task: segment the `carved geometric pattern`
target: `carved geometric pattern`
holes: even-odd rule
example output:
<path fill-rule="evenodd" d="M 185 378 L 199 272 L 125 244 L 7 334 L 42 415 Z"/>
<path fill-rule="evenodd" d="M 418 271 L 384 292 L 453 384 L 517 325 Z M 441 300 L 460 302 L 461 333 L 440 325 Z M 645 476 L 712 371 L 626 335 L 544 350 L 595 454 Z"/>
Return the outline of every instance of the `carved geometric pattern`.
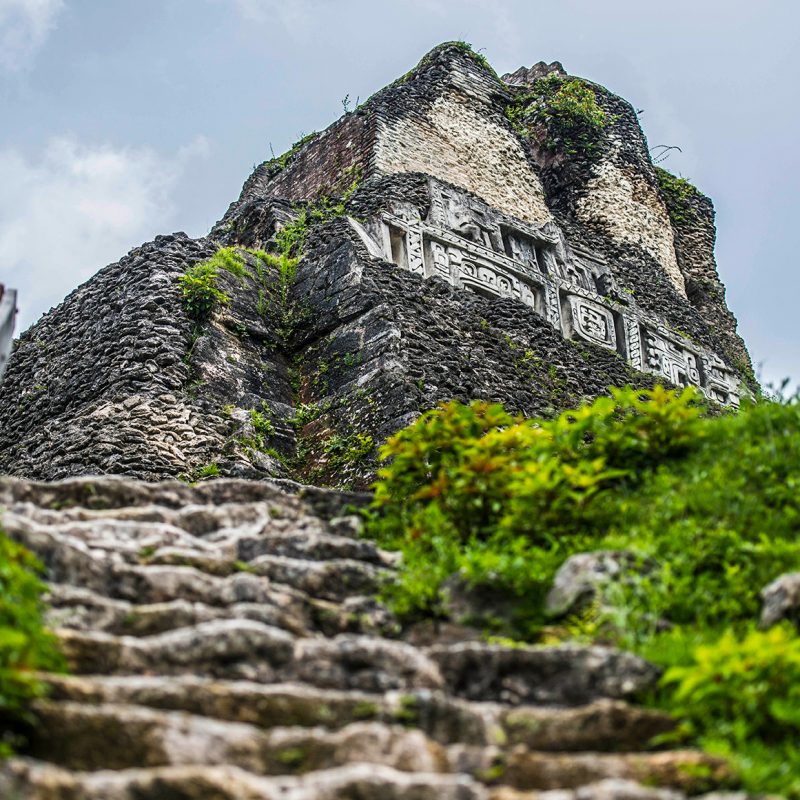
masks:
<path fill-rule="evenodd" d="M 740 379 L 717 355 L 695 345 L 639 309 L 634 299 L 618 294 L 612 271 L 603 259 L 569 244 L 558 226 L 552 220 L 536 228 L 509 220 L 475 199 L 431 181 L 431 207 L 425 222 L 409 203 L 398 215 L 386 213 L 376 220 L 373 237 L 383 228 L 383 252 L 386 258 L 423 277 L 436 276 L 455 286 L 467 287 L 483 295 L 515 298 L 546 318 L 549 323 L 567 337 L 583 339 L 622 354 L 635 369 L 654 373 L 677 385 L 697 385 L 711 399 L 723 405 L 739 406 Z"/>
<path fill-rule="evenodd" d="M 738 408 L 740 403 L 738 394 L 739 382 L 734 372 L 728 368 L 716 354 L 707 354 L 702 359 L 703 369 L 706 382 L 704 390 L 707 397 L 712 400 L 723 405 L 731 405 Z"/>
<path fill-rule="evenodd" d="M 636 370 L 644 371 L 644 366 L 642 356 L 642 349 L 640 327 L 637 319 L 629 315 L 624 315 L 624 323 L 626 338 L 626 347 L 628 360 Z"/>
<path fill-rule="evenodd" d="M 545 283 L 546 303 L 546 318 L 551 325 L 558 330 L 562 330 L 561 319 L 561 312 L 557 289 L 549 283 Z"/>
<path fill-rule="evenodd" d="M 666 335 L 662 328 L 658 332 L 643 328 L 646 357 L 646 365 L 649 371 L 662 375 L 675 384 L 681 386 L 686 386 L 690 385 L 701 386 L 701 372 L 698 354 L 672 338 Z"/>
<path fill-rule="evenodd" d="M 421 224 L 418 223 L 414 224 L 409 224 L 407 228 L 407 250 L 409 266 L 410 271 L 421 275 L 425 274 L 424 268 L 423 247 L 423 238 Z"/>
<path fill-rule="evenodd" d="M 568 295 L 565 299 L 565 320 L 567 324 L 567 335 L 580 337 L 588 341 L 613 350 L 618 349 L 614 317 L 611 311 L 599 304 L 585 298 L 575 295 Z"/>

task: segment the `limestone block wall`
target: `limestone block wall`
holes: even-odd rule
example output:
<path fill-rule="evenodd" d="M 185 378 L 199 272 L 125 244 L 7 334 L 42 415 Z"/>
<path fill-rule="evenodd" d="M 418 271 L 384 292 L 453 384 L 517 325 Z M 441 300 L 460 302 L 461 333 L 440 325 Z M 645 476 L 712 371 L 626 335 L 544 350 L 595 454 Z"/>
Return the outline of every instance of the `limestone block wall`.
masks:
<path fill-rule="evenodd" d="M 603 392 L 609 384 L 651 386 L 655 378 L 633 371 L 619 355 L 589 342 L 569 341 L 546 320 L 511 298 L 486 297 L 454 287 L 437 277 L 426 279 L 370 254 L 354 229 L 344 220 L 337 220 L 316 233 L 292 294 L 298 302 L 307 303 L 311 311 L 295 334 L 295 363 L 299 379 L 298 402 L 314 408 L 313 419 L 297 432 L 306 461 L 300 479 L 368 486 L 374 472 L 374 457 L 332 471 L 330 443 L 362 434 L 371 436 L 376 444 L 440 401 L 478 398 L 504 403 L 510 410 L 528 415 L 551 413 Z"/>
<path fill-rule="evenodd" d="M 591 177 L 586 183 L 585 192 L 576 204 L 576 219 L 584 224 L 601 226 L 614 241 L 634 245 L 653 257 L 661 266 L 679 294 L 686 296 L 684 277 L 678 265 L 673 235 L 667 210 L 656 188 L 642 175 L 631 169 L 616 163 L 613 155 L 609 155 L 596 166 Z"/>
<path fill-rule="evenodd" d="M 453 90 L 437 98 L 427 110 L 379 123 L 374 167 L 382 173 L 423 172 L 473 192 L 501 211 L 532 223 L 542 223 L 551 218 L 540 181 L 530 164 L 518 139 L 502 119 L 490 116 L 465 95 Z"/>

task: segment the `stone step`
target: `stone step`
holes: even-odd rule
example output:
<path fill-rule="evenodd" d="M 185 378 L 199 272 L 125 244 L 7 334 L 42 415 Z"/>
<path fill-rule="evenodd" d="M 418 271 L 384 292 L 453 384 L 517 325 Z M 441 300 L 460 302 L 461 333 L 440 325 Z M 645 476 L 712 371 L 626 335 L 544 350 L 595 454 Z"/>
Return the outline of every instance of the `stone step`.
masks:
<path fill-rule="evenodd" d="M 179 599 L 156 603 L 135 604 L 128 601 L 108 598 L 88 590 L 62 584 L 51 584 L 48 588 L 48 626 L 55 628 L 70 628 L 82 631 L 141 637 L 221 619 L 249 619 L 286 630 L 298 636 L 312 635 L 317 627 L 316 616 L 324 613 L 327 626 L 338 633 L 347 630 L 347 620 L 340 619 L 338 629 L 334 624 L 345 612 L 337 607 L 329 608 L 327 604 L 319 604 L 312 600 L 302 603 L 293 598 L 290 603 L 232 603 L 226 606 L 212 606 L 201 602 Z"/>
<path fill-rule="evenodd" d="M 289 602 L 281 602 L 281 595 L 276 593 L 277 603 L 235 602 L 225 606 L 211 606 L 204 603 L 179 599 L 156 603 L 139 604 L 105 597 L 89 590 L 62 584 L 50 584 L 49 589 L 47 618 L 49 627 L 136 637 L 147 636 L 215 620 L 228 619 L 249 619 L 286 630 L 298 636 L 311 636 L 318 633 L 328 636 L 349 633 L 396 637 L 400 630 L 398 622 L 386 608 L 369 596 L 353 596 L 340 603 L 300 596 L 293 590 Z"/>
<path fill-rule="evenodd" d="M 298 774 L 360 762 L 381 764 L 405 771 L 435 773 L 449 772 L 469 774 L 481 780 L 527 790 L 575 788 L 605 779 L 616 778 L 676 788 L 692 793 L 719 785 L 732 776 L 724 761 L 695 751 L 677 751 L 654 753 L 542 753 L 519 747 L 452 745 L 446 748 L 427 737 L 422 731 L 376 722 L 354 722 L 334 731 L 325 728 L 278 727 L 266 730 L 246 723 L 223 721 L 184 713 L 127 705 L 40 701 L 35 708 L 39 723 L 30 741 L 30 754 L 74 770 L 120 769 L 199 764 L 238 767 L 260 775 Z"/>
<path fill-rule="evenodd" d="M 371 800 L 487 800 L 486 788 L 467 776 L 401 772 L 385 766 L 373 764 L 355 764 L 296 777 L 263 778 L 234 767 L 195 766 L 80 773 L 73 773 L 45 763 L 15 758 L 0 768 L 0 796 L 23 800 L 164 800 L 168 798 L 178 800 Z"/>
<path fill-rule="evenodd" d="M 45 566 L 49 581 L 91 589 L 99 594 L 140 603 L 164 602 L 175 599 L 219 605 L 235 602 L 269 602 L 268 590 L 257 591 L 257 577 L 266 578 L 279 589 L 292 590 L 323 599 L 341 601 L 354 594 L 374 594 L 389 574 L 385 565 L 392 559 L 382 557 L 377 548 L 369 551 L 369 561 L 346 558 L 315 560 L 268 554 L 257 555 L 249 561 L 238 559 L 235 541 L 225 549 L 204 544 L 204 548 L 168 546 L 153 550 L 146 548 L 136 550 L 122 546 L 115 548 L 110 541 L 101 549 L 81 540 L 50 529 L 4 521 L 7 532 L 38 556 Z M 240 596 L 246 584 L 250 597 Z M 317 542 L 322 541 L 322 534 L 317 534 Z"/>
<path fill-rule="evenodd" d="M 438 668 L 423 653 L 404 643 L 379 637 L 344 634 L 333 638 L 295 638 L 283 630 L 249 620 L 234 619 L 213 621 L 152 636 L 138 638 L 62 629 L 59 634 L 71 670 L 78 674 L 150 674 L 175 675 L 191 673 L 218 678 L 253 680 L 264 684 L 285 680 L 298 680 L 321 688 L 353 689 L 371 692 L 382 692 L 394 689 L 440 688 L 442 683 Z"/>
<path fill-rule="evenodd" d="M 609 780 L 623 781 L 672 789 L 694 795 L 731 785 L 733 778 L 732 770 L 724 759 L 693 750 L 678 750 L 653 753 L 570 753 L 556 754 L 535 752 L 521 747 L 501 756 L 482 774 L 493 782 L 526 791 L 576 789 Z M 468 766 L 475 763 L 475 756 L 466 753 L 461 764 Z M 485 752 L 478 755 L 485 760 Z"/>
<path fill-rule="evenodd" d="M 686 794 L 673 789 L 645 786 L 633 781 L 611 778 L 573 789 L 561 789 L 546 791 L 523 791 L 504 786 L 491 788 L 487 800 L 685 800 Z M 731 794 L 714 792 L 713 794 L 695 798 L 695 800 L 748 800 L 746 796 L 740 793 Z"/>
<path fill-rule="evenodd" d="M 29 504 L 35 508 L 59 511 L 74 509 L 105 512 L 156 506 L 167 511 L 177 511 L 195 506 L 203 509 L 229 505 L 238 506 L 256 503 L 274 502 L 282 510 L 293 510 L 305 513 L 309 507 L 300 497 L 299 492 L 293 494 L 269 480 L 252 481 L 244 479 L 222 479 L 204 482 L 191 486 L 176 480 L 167 480 L 151 483 L 115 476 L 72 478 L 52 482 L 24 480 L 8 476 L 0 479 L 0 503 L 11 510 L 18 504 Z M 340 493 L 328 492 L 334 496 Z"/>
<path fill-rule="evenodd" d="M 261 555 L 248 562 L 250 569 L 257 575 L 268 577 L 271 581 L 291 587 L 314 597 L 337 601 L 341 601 L 355 594 L 375 594 L 389 574 L 386 570 L 367 563 L 350 559 L 339 559 L 323 561 L 312 561 L 275 555 Z"/>
<path fill-rule="evenodd" d="M 269 682 L 277 680 L 279 674 L 292 660 L 295 638 L 285 631 L 253 621 L 236 619 L 214 621 L 151 636 L 138 638 L 64 629 L 57 631 L 70 669 L 77 674 L 174 674 L 197 673 L 220 677 L 241 678 Z"/>
<path fill-rule="evenodd" d="M 387 693 L 383 695 L 318 689 L 304 684 L 263 685 L 249 682 L 217 681 L 190 676 L 156 677 L 50 676 L 51 699 L 85 703 L 135 705 L 184 712 L 262 727 L 317 726 L 336 729 L 357 721 L 377 721 L 417 727 L 441 744 L 525 746 L 538 751 L 625 750 L 645 750 L 653 737 L 674 729 L 675 722 L 663 712 L 631 706 L 621 701 L 602 700 L 574 708 L 507 707 L 498 704 L 469 702 L 453 698 L 441 692 L 425 690 Z"/>
<path fill-rule="evenodd" d="M 495 701 L 512 704 L 557 705 L 582 705 L 601 698 L 628 699 L 654 686 L 660 675 L 658 668 L 633 654 L 607 647 L 567 644 L 556 646 L 511 647 L 475 642 L 464 642 L 427 648 L 427 654 L 440 668 L 446 687 L 452 694 L 471 700 Z"/>
<path fill-rule="evenodd" d="M 512 648 L 475 642 L 430 648 L 426 653 L 404 642 L 372 636 L 343 634 L 332 638 L 315 637 L 295 639 L 283 630 L 249 620 L 217 620 L 152 636 L 137 638 L 64 630 L 60 633 L 73 671 L 80 674 L 194 673 L 219 678 L 265 681 L 298 680 L 318 687 L 381 692 L 395 689 L 446 688 L 450 694 L 469 700 L 497 701 L 515 705 L 584 705 L 598 699 L 627 699 L 652 687 L 658 678 L 659 670 L 639 657 L 609 647 L 566 645 L 551 647 Z"/>
<path fill-rule="evenodd" d="M 271 555 L 320 561 L 336 559 L 348 559 L 366 562 L 381 566 L 391 566 L 397 561 L 397 554 L 380 550 L 374 543 L 364 539 L 357 539 L 332 533 L 326 534 L 298 531 L 294 528 L 286 532 L 273 533 L 268 536 L 262 534 L 257 536 L 243 535 L 236 540 L 238 558 L 244 561 L 249 561 L 261 555 Z"/>
<path fill-rule="evenodd" d="M 444 748 L 426 737 L 422 731 L 375 722 L 355 722 L 335 731 L 319 727 L 312 728 L 280 727 L 265 730 L 246 723 L 222 721 L 180 712 L 158 710 L 139 706 L 40 701 L 35 708 L 39 723 L 30 738 L 29 750 L 32 755 L 74 770 L 120 769 L 198 764 L 236 766 L 257 774 L 284 775 L 331 768 L 354 762 L 382 764 L 410 772 L 448 772 L 450 766 Z"/>

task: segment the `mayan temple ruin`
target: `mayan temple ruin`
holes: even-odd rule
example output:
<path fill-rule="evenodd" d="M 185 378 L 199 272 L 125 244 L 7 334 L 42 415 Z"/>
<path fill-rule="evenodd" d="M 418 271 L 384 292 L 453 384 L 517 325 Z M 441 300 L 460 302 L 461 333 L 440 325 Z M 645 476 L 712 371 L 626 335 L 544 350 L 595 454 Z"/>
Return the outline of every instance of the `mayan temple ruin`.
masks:
<path fill-rule="evenodd" d="M 36 554 L 47 568 L 51 622 L 63 644 L 70 671 L 53 679 L 27 750 L 0 767 L 0 797 L 24 800 L 677 800 L 725 785 L 726 762 L 689 747 L 648 744 L 675 726 L 668 716 L 638 702 L 658 678 L 656 668 L 638 656 L 601 645 L 518 646 L 488 641 L 456 623 L 406 630 L 376 597 L 398 558 L 361 535 L 362 518 L 385 439 L 443 401 L 485 399 L 525 416 L 549 416 L 605 393 L 609 386 L 696 386 L 714 408 L 735 409 L 755 387 L 752 368 L 714 262 L 714 207 L 698 192 L 678 192 L 653 162 L 633 106 L 600 85 L 578 79 L 597 105 L 594 123 L 573 140 L 536 109 L 547 92 L 572 80 L 559 63 L 533 65 L 502 77 L 463 43 L 446 43 L 429 52 L 414 69 L 329 126 L 258 166 L 206 238 L 163 234 L 102 269 L 18 337 L 0 385 L 0 502 L 4 531 Z"/>

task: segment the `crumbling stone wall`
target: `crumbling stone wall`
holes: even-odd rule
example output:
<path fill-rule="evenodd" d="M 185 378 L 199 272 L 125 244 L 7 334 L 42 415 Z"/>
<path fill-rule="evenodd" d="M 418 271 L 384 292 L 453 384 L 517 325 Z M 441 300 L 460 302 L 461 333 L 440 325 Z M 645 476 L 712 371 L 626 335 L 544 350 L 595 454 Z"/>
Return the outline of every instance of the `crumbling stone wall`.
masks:
<path fill-rule="evenodd" d="M 375 165 L 378 170 L 387 174 L 402 172 L 423 172 L 464 188 L 482 197 L 491 205 L 506 213 L 533 223 L 544 222 L 551 218 L 539 178 L 532 168 L 517 137 L 511 132 L 506 121 L 496 114 L 488 115 L 475 108 L 474 101 L 455 91 L 439 97 L 424 113 L 410 113 L 406 116 L 382 124 L 378 138 Z"/>
<path fill-rule="evenodd" d="M 214 462 L 226 463 L 227 473 L 251 476 L 283 473 L 279 463 L 269 459 L 254 466 L 236 438 L 247 438 L 247 420 L 227 418 L 224 407 L 260 409 L 263 400 L 272 406 L 277 420 L 292 401 L 284 362 L 276 352 L 274 325 L 267 326 L 255 311 L 257 295 L 224 274 L 221 281 L 233 300 L 210 324 L 199 327 L 184 314 L 178 278 L 187 267 L 212 255 L 218 249 L 213 242 L 179 234 L 158 237 L 102 270 L 19 338 L 7 378 L 0 387 L 0 472 L 52 479 L 82 474 L 120 473 L 147 479 L 184 474 L 190 478 L 196 469 Z M 274 446 L 288 452 L 294 444 L 285 422 L 276 435 Z"/>
<path fill-rule="evenodd" d="M 714 220 L 715 215 L 712 201 L 695 190 L 686 198 L 684 212 L 672 221 L 677 259 L 685 282 L 689 302 L 717 335 L 722 347 L 731 361 L 750 383 L 754 383 L 751 360 L 743 340 L 737 332 L 736 319 L 727 306 L 725 300 L 725 288 L 718 275 L 714 254 L 716 235 Z"/>

